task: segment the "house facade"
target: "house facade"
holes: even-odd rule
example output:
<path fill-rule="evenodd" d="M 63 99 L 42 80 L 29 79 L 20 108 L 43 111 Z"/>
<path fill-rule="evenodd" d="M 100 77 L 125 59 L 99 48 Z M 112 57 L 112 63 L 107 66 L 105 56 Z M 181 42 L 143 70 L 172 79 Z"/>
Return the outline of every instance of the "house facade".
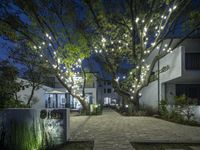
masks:
<path fill-rule="evenodd" d="M 178 47 L 171 53 L 167 54 L 164 58 L 160 59 L 159 64 L 157 63 L 155 66 L 154 71 L 159 70 L 162 68 L 168 68 L 163 72 L 159 75 L 158 79 L 152 82 L 146 87 L 141 91 L 142 95 L 140 99 L 140 105 L 145 106 L 152 107 L 150 108 L 158 109 L 158 105 L 160 100 L 167 100 L 169 105 L 174 105 L 174 96 L 179 96 L 183 94 L 193 99 L 198 101 L 198 106 L 200 103 L 200 39 L 187 39 Z M 150 58 L 146 61 L 151 63 L 152 58 L 158 53 L 155 49 Z M 194 109 L 197 116 L 200 116 L 200 107 L 196 106 Z M 173 46 L 178 42 L 178 40 L 174 40 Z M 164 42 L 168 43 L 168 39 Z"/>
<path fill-rule="evenodd" d="M 62 85 L 55 76 L 49 76 L 47 80 L 47 84 L 46 85 L 42 85 L 34 92 L 33 99 L 35 100 L 32 105 L 33 108 L 64 108 L 79 109 L 82 107 L 79 101 L 75 98 L 69 94 L 69 93 Z M 96 79 L 93 75 L 93 78 L 91 79 L 89 84 L 86 83 L 85 90 L 86 98 L 88 103 L 91 104 L 96 104 L 97 102 L 97 84 Z M 32 88 L 31 86 L 27 87 L 26 85 L 28 85 L 28 81 L 23 79 L 18 79 L 18 82 L 22 82 L 23 81 L 24 88 L 20 90 L 17 94 L 19 100 L 23 101 L 26 103 L 28 98 L 31 94 L 31 90 Z M 82 88 L 79 89 L 82 90 Z"/>
<path fill-rule="evenodd" d="M 112 85 L 111 81 L 107 80 L 101 80 L 103 81 L 98 81 L 98 99 L 103 106 L 110 106 L 115 105 L 120 103 L 120 99 L 119 95 L 115 92 L 112 86 Z"/>

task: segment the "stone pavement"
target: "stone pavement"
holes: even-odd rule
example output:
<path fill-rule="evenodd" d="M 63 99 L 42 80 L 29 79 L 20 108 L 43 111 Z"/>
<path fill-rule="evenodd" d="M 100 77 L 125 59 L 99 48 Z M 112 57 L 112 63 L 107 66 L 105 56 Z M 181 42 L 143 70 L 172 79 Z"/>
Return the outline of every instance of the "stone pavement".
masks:
<path fill-rule="evenodd" d="M 108 109 L 103 111 L 103 115 L 97 116 L 73 116 L 70 118 L 71 140 L 79 140 L 77 141 L 84 140 L 82 141 L 90 140 L 94 140 L 94 150 L 135 150 L 130 143 L 134 141 L 137 142 L 151 141 L 156 142 L 156 141 L 163 142 L 192 142 L 192 143 L 196 142 L 200 142 L 200 127 L 194 127 L 177 124 L 151 117 L 127 117 L 119 115 L 118 113 L 110 109 Z"/>

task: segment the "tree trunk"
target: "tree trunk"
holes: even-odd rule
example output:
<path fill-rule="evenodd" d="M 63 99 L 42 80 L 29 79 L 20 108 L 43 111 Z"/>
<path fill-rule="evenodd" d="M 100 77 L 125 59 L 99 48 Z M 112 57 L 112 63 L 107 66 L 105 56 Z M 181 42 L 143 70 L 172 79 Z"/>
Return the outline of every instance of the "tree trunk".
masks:
<path fill-rule="evenodd" d="M 138 112 L 139 110 L 139 100 L 138 93 L 135 93 L 134 96 L 133 100 L 131 100 L 131 101 L 133 105 L 133 110 L 134 112 Z"/>
<path fill-rule="evenodd" d="M 87 103 L 84 98 L 84 101 L 83 99 L 79 99 L 80 104 L 81 102 L 82 108 L 82 113 L 86 114 L 89 110 L 89 108 Z"/>
<path fill-rule="evenodd" d="M 35 88 L 35 86 L 33 86 L 31 92 L 31 94 L 27 102 L 27 106 L 30 107 L 31 107 L 30 104 L 34 94 Z"/>

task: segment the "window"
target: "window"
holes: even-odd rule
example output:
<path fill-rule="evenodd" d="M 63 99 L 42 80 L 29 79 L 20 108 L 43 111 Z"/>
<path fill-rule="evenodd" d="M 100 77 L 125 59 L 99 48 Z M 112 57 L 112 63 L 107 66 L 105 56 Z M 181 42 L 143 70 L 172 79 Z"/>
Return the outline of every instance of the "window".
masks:
<path fill-rule="evenodd" d="M 104 93 L 106 93 L 106 89 L 104 89 Z"/>
<path fill-rule="evenodd" d="M 200 53 L 185 53 L 185 69 L 188 70 L 200 70 Z"/>
<path fill-rule="evenodd" d="M 108 80 L 107 85 L 111 85 L 111 82 L 109 81 Z"/>
<path fill-rule="evenodd" d="M 111 93 L 111 89 L 107 89 L 107 93 Z"/>
<path fill-rule="evenodd" d="M 188 97 L 195 99 L 198 99 L 198 105 L 200 105 L 200 84 L 177 84 L 176 87 L 176 95 L 179 96 L 184 94 Z"/>
<path fill-rule="evenodd" d="M 106 85 L 106 81 L 104 81 L 104 85 Z"/>

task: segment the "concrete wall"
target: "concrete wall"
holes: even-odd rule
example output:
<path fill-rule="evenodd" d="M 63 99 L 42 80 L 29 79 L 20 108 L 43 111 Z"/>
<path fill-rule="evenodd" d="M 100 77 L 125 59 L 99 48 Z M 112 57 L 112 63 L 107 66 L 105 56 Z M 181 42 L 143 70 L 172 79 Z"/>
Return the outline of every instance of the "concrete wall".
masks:
<path fill-rule="evenodd" d="M 67 140 L 69 140 L 70 133 L 69 129 L 69 124 L 70 118 L 69 120 L 70 113 L 69 109 L 33 109 L 28 108 L 24 109 L 6 109 L 0 112 L 0 118 L 1 118 L 0 122 L 2 130 L 0 132 L 4 131 L 5 133 L 5 139 L 4 143 L 0 143 L 7 147 L 11 146 L 11 147 L 16 149 L 20 149 L 23 147 L 18 147 L 24 144 L 23 149 L 40 149 L 43 144 L 45 144 L 44 133 L 48 133 L 46 136 L 48 142 L 53 141 L 50 144 L 56 145 L 66 143 Z M 35 135 L 36 137 L 37 143 L 31 139 L 26 139 L 28 134 L 31 136 Z M 45 114 L 40 112 L 45 112 L 43 111 L 47 112 Z M 38 144 L 36 145 L 33 146 L 33 144 Z M 32 143 L 27 143 L 27 142 L 31 142 Z M 3 135 L 3 133 L 0 134 Z M 35 137 L 30 137 L 33 138 Z"/>

